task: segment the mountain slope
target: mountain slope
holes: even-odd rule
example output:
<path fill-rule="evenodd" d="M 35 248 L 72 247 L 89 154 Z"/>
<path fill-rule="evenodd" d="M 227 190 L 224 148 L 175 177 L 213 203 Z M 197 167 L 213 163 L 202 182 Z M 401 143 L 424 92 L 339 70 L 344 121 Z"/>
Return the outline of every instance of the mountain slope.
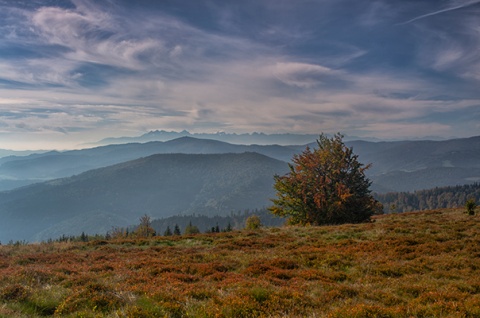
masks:
<path fill-rule="evenodd" d="M 475 168 L 480 168 L 480 136 L 470 138 L 456 139 L 441 141 L 411 141 L 389 142 L 373 142 L 358 141 L 346 142 L 349 146 L 353 147 L 355 153 L 358 153 L 362 162 L 373 162 L 374 164 L 369 172 L 373 175 L 378 175 L 394 171 L 402 171 L 407 172 L 416 171 L 429 168 L 435 168 L 444 167 L 449 168 L 453 167 L 464 168 L 470 167 Z"/>
<path fill-rule="evenodd" d="M 480 136 L 475 137 L 442 141 L 410 141 L 386 142 L 348 141 L 347 146 L 353 147 L 355 153 L 359 155 L 359 160 L 364 163 L 372 163 L 372 167 L 367 172 L 367 176 L 373 180 L 372 189 L 377 192 L 400 191 L 411 191 L 436 187 L 471 183 L 480 181 Z M 294 154 L 302 152 L 306 146 L 252 145 L 236 145 L 214 140 L 184 137 L 164 142 L 137 143 L 114 145 L 63 152 L 51 152 L 23 157 L 12 157 L 0 158 L 0 190 L 8 190 L 15 187 L 56 178 L 66 177 L 86 171 L 160 153 L 187 153 L 192 154 L 256 152 L 283 161 L 290 161 Z M 311 143 L 310 147 L 315 147 L 317 143 Z"/>
<path fill-rule="evenodd" d="M 67 234 L 75 234 L 82 231 L 90 233 L 100 232 L 113 226 L 122 226 L 137 223 L 139 217 L 145 213 L 155 218 L 179 214 L 203 213 L 207 215 L 224 214 L 240 210 L 265 207 L 274 195 L 272 186 L 274 174 L 284 174 L 288 168 L 286 163 L 255 153 L 243 153 L 241 154 L 212 154 L 208 155 L 160 154 L 86 172 L 74 177 L 54 180 L 6 192 L 0 193 L 0 240 L 13 239 L 45 239 L 56 233 L 56 228 L 61 227 Z M 84 228 L 79 227 L 79 218 L 83 220 Z M 94 220 L 104 220 L 100 224 Z"/>
<path fill-rule="evenodd" d="M 276 159 L 286 161 L 290 160 L 294 153 L 299 152 L 299 147 L 289 147 L 274 145 L 267 146 L 253 145 L 235 145 L 219 141 L 186 137 L 164 142 L 133 143 L 129 144 L 103 146 L 94 148 L 61 152 L 52 152 L 21 157 L 12 156 L 0 159 L 0 190 L 9 190 L 16 184 L 26 184 L 58 178 L 67 177 L 90 170 L 144 157 L 156 154 L 181 153 L 192 154 L 209 154 L 254 152 L 261 153 Z"/>
<path fill-rule="evenodd" d="M 359 160 L 364 163 L 372 163 L 372 167 L 366 172 L 373 182 L 372 189 L 379 192 L 396 191 L 412 191 L 436 187 L 466 184 L 480 181 L 480 136 L 442 141 L 412 141 L 390 142 L 376 142 L 354 141 L 345 143 L 359 155 Z"/>

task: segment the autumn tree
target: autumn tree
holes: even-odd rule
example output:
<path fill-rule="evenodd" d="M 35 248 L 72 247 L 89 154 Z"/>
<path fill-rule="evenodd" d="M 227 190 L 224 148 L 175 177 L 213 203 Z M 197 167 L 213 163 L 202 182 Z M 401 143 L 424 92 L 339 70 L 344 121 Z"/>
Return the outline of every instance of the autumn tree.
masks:
<path fill-rule="evenodd" d="M 200 232 L 199 228 L 196 226 L 192 225 L 191 220 L 185 229 L 185 235 L 192 235 L 199 234 Z"/>
<path fill-rule="evenodd" d="M 140 223 L 135 232 L 137 236 L 142 237 L 146 237 L 155 236 L 155 230 L 152 228 L 151 223 L 151 217 L 145 214 L 141 217 L 140 218 Z"/>
<path fill-rule="evenodd" d="M 262 225 L 260 218 L 256 215 L 252 215 L 246 219 L 245 226 L 246 229 L 251 230 L 255 230 L 263 226 Z"/>
<path fill-rule="evenodd" d="M 364 165 L 358 161 L 358 156 L 354 154 L 352 148 L 347 147 L 343 142 L 342 134 L 335 134 L 331 139 L 322 133 L 317 141 L 317 148 L 312 150 L 308 147 L 300 154 L 294 156 L 290 165 L 290 172 L 283 176 L 276 175 L 274 187 L 276 191 L 277 198 L 272 200 L 274 205 L 268 209 L 274 214 L 283 217 L 289 217 L 290 224 L 309 224 L 314 225 L 356 223 L 368 220 L 376 211 L 378 204 L 371 195 L 369 188 L 371 183 L 364 174 L 370 165 Z"/>

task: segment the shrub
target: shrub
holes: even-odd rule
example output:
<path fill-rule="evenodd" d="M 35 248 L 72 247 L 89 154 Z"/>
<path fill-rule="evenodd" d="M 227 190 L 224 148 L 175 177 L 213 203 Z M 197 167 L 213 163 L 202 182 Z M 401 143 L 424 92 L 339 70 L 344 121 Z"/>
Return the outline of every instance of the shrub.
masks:
<path fill-rule="evenodd" d="M 249 230 L 254 230 L 260 228 L 262 225 L 261 221 L 259 217 L 255 215 L 252 215 L 246 219 L 246 224 L 245 228 Z"/>
<path fill-rule="evenodd" d="M 22 301 L 28 298 L 29 294 L 28 290 L 24 287 L 23 286 L 18 284 L 13 284 L 15 285 L 10 285 L 0 290 L 0 299 L 6 301 Z"/>
<path fill-rule="evenodd" d="M 196 226 L 192 225 L 192 224 L 190 221 L 189 223 L 185 229 L 184 235 L 192 235 L 199 234 L 200 232 L 199 228 Z"/>
<path fill-rule="evenodd" d="M 477 205 L 474 199 L 470 199 L 465 203 L 466 213 L 469 215 L 475 215 L 475 210 L 477 206 Z"/>

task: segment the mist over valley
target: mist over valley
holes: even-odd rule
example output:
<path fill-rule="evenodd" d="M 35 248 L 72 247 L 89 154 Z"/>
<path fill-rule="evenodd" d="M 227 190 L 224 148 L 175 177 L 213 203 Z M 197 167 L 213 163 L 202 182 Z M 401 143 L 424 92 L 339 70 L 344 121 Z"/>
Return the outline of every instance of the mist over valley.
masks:
<path fill-rule="evenodd" d="M 268 207 L 275 194 L 273 190 L 273 175 L 282 175 L 288 172 L 288 164 L 294 155 L 302 152 L 307 146 L 315 147 L 316 143 L 286 146 L 274 145 L 246 145 L 232 144 L 216 140 L 181 137 L 173 140 L 109 145 L 70 151 L 55 151 L 0 158 L 0 173 L 3 192 L 0 193 L 0 241 L 17 240 L 40 241 L 66 234 L 77 235 L 81 233 L 104 233 L 117 226 L 130 226 L 136 223 L 141 215 L 147 214 L 154 218 L 164 218 L 177 215 L 189 215 L 224 216 L 234 212 Z M 382 193 L 397 191 L 413 191 L 438 187 L 471 184 L 480 180 L 480 137 L 439 141 L 404 141 L 392 142 L 350 141 L 345 143 L 357 153 L 362 164 L 373 163 L 366 175 L 372 180 L 372 191 Z M 15 182 L 25 186 L 15 188 Z"/>

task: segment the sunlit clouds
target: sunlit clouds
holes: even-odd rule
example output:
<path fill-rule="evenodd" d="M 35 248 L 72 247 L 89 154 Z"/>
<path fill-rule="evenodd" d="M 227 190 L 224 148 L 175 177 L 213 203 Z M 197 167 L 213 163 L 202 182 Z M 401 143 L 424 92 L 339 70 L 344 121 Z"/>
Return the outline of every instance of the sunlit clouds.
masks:
<path fill-rule="evenodd" d="M 107 137 L 139 135 L 154 129 L 200 132 L 231 132 L 300 133 L 341 132 L 348 135 L 394 139 L 436 136 L 445 138 L 478 135 L 480 118 L 480 1 L 407 2 L 375 1 L 360 3 L 351 0 L 285 1 L 160 1 L 42 1 L 0 1 L 0 148 L 70 148 Z"/>

